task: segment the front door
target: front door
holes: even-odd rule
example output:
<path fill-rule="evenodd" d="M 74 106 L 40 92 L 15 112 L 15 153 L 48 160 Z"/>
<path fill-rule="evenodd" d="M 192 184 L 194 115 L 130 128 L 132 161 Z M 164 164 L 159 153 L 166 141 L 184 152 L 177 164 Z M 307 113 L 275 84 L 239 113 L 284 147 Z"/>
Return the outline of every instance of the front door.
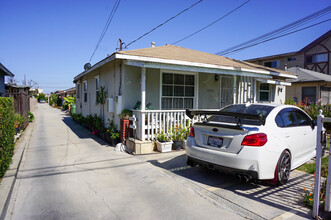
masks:
<path fill-rule="evenodd" d="M 233 104 L 233 88 L 234 90 L 233 83 L 234 85 L 233 80 L 234 80 L 233 77 L 222 76 L 221 78 L 220 76 L 220 108 L 224 107 L 228 105 Z"/>

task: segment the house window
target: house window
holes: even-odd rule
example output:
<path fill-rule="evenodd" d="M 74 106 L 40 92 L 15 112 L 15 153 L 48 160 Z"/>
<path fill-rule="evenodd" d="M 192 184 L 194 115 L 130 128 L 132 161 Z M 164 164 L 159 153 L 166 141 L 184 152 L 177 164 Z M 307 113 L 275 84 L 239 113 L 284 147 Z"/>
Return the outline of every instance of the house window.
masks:
<path fill-rule="evenodd" d="M 162 75 L 162 94 L 161 103 L 162 109 L 182 109 L 193 108 L 194 104 L 195 94 L 195 75 L 182 74 L 164 73 Z"/>
<path fill-rule="evenodd" d="M 96 102 L 97 104 L 97 101 L 99 94 L 100 89 L 99 76 L 96 76 L 95 78 L 96 92 L 96 100 L 95 98 Z"/>
<path fill-rule="evenodd" d="M 264 62 L 264 66 L 274 68 L 279 68 L 280 66 L 280 62 L 281 61 L 277 60 L 276 61 Z"/>
<path fill-rule="evenodd" d="M 270 91 L 269 84 L 265 83 L 261 83 L 259 89 L 259 93 L 260 101 L 269 101 L 270 93 Z"/>
<path fill-rule="evenodd" d="M 80 91 L 81 88 L 80 83 L 77 83 L 76 93 L 77 95 L 77 99 L 81 99 L 80 98 L 81 89 Z"/>
<path fill-rule="evenodd" d="M 306 63 L 308 64 L 319 63 L 324 62 L 328 62 L 328 53 L 320 53 L 322 54 L 308 55 L 306 57 Z"/>
<path fill-rule="evenodd" d="M 87 102 L 87 81 L 84 81 L 83 84 L 84 98 L 84 102 Z"/>
<path fill-rule="evenodd" d="M 296 61 L 296 57 L 290 57 L 286 59 L 288 60 L 286 61 Z"/>
<path fill-rule="evenodd" d="M 306 104 L 310 104 L 316 102 L 316 87 L 302 87 L 302 101 Z"/>

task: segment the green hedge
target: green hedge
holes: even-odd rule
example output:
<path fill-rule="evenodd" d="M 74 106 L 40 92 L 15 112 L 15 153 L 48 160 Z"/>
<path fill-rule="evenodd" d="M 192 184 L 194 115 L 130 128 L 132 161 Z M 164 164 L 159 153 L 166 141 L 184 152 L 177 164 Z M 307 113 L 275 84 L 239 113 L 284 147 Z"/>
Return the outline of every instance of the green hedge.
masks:
<path fill-rule="evenodd" d="M 14 146 L 14 135 L 15 131 L 14 124 L 14 109 L 13 100 L 12 98 L 8 98 L 0 97 L 0 178 L 4 176 L 5 173 L 11 162 L 13 154 Z"/>

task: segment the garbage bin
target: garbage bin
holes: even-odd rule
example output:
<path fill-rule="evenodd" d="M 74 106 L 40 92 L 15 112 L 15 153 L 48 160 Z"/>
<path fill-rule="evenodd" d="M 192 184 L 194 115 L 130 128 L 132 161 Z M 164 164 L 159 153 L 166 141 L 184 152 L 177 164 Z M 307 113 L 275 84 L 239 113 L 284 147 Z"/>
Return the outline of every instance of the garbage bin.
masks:
<path fill-rule="evenodd" d="M 71 104 L 71 114 L 76 114 L 76 105 L 75 104 Z"/>

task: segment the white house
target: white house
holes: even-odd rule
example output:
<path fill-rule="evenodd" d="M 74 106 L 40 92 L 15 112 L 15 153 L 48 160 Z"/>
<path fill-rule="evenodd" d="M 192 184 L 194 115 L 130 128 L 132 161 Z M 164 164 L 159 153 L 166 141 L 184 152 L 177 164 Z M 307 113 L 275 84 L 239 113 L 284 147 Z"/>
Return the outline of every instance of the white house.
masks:
<path fill-rule="evenodd" d="M 74 81 L 77 90 L 76 111 L 84 116 L 104 112 L 104 120 L 113 119 L 119 125 L 119 115 L 123 109 L 132 109 L 139 100 L 142 104 L 140 110 L 134 110 L 134 114 L 138 119 L 137 132 L 140 140 L 154 139 L 154 134 L 160 132 L 161 129 L 168 131 L 173 126 L 179 123 L 183 123 L 185 119 L 185 109 L 218 109 L 231 103 L 250 103 L 267 102 L 280 104 L 285 102 L 285 86 L 292 85 L 285 79 L 297 79 L 295 74 L 250 63 L 216 55 L 171 45 L 124 51 L 118 51 L 109 56 L 75 77 Z M 105 87 L 108 94 L 107 104 L 103 106 L 96 103 L 96 98 L 101 86 Z M 145 105 L 149 103 L 155 110 L 145 110 Z M 104 108 L 102 112 L 100 108 Z"/>

